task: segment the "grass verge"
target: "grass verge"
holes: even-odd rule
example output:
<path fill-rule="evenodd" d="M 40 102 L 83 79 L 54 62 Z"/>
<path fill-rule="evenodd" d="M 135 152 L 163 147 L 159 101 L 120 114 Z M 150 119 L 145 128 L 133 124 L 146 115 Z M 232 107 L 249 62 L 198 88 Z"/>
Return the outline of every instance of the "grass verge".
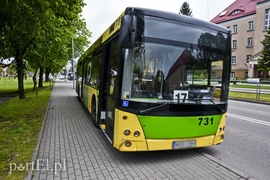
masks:
<path fill-rule="evenodd" d="M 229 97 L 231 98 L 245 100 L 260 102 L 265 102 L 270 103 L 270 94 L 260 94 L 260 96 L 256 95 L 255 93 L 251 93 L 237 92 L 229 92 Z"/>
<path fill-rule="evenodd" d="M 5 179 L 12 179 L 16 180 L 25 178 L 28 172 L 27 167 L 28 163 L 31 163 L 33 153 L 35 149 L 42 124 L 43 119 L 50 97 L 52 84 L 48 83 L 44 83 L 44 87 L 38 89 L 38 96 L 36 96 L 36 92 L 32 92 L 33 84 L 31 80 L 26 80 L 24 86 L 25 84 L 26 99 L 20 100 L 16 97 L 0 105 L 0 180 Z M 13 80 L 8 81 L 0 80 L 1 94 L 7 95 L 11 93 L 16 93 L 17 89 L 17 81 Z"/>
<path fill-rule="evenodd" d="M 255 84 L 231 84 L 230 87 L 235 88 L 246 88 L 257 89 L 257 85 Z M 270 87 L 269 85 L 265 85 L 263 84 L 259 86 L 261 90 L 262 89 L 268 89 L 269 91 Z"/>

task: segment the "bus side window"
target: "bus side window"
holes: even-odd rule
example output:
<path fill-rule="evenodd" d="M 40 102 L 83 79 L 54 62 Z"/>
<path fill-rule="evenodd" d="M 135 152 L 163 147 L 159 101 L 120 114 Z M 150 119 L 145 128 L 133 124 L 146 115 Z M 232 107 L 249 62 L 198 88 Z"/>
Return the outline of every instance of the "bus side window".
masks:
<path fill-rule="evenodd" d="M 87 84 L 90 84 L 91 74 L 91 70 L 92 64 L 91 61 L 88 65 L 87 74 L 87 80 L 86 78 Z"/>

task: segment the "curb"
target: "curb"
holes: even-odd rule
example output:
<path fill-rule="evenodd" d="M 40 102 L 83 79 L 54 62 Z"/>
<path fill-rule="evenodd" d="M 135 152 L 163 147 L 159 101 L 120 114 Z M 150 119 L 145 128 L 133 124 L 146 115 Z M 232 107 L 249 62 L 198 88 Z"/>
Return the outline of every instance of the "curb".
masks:
<path fill-rule="evenodd" d="M 198 151 L 198 153 L 212 161 L 229 170 L 229 171 L 233 171 L 236 174 L 242 177 L 243 179 L 248 180 L 255 180 L 254 178 L 247 174 L 231 166 L 226 163 L 225 163 L 218 159 L 204 152 Z"/>
<path fill-rule="evenodd" d="M 31 162 L 35 162 L 36 161 L 40 146 L 41 142 L 41 141 L 45 127 L 47 117 L 49 109 L 51 103 L 51 99 L 52 95 L 51 93 L 49 100 L 49 102 L 47 106 L 43 120 L 42 126 L 40 130 L 38 139 L 36 147 L 33 154 Z M 31 180 L 33 176 L 33 168 L 30 168 L 26 177 L 25 180 Z M 52 89 L 52 91 L 54 87 L 53 85 Z"/>
<path fill-rule="evenodd" d="M 229 98 L 229 100 L 243 101 L 246 102 L 255 103 L 267 105 L 270 105 L 270 102 L 266 102 L 257 100 L 252 100 L 237 98 Z"/>

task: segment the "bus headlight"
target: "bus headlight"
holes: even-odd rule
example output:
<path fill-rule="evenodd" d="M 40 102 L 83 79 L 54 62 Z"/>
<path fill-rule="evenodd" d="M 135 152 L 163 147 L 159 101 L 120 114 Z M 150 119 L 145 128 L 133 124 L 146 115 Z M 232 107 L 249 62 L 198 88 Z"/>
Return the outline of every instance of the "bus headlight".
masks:
<path fill-rule="evenodd" d="M 141 134 L 140 133 L 139 131 L 135 131 L 134 134 L 135 137 L 137 137 Z"/>
<path fill-rule="evenodd" d="M 130 130 L 125 130 L 124 133 L 126 136 L 130 135 Z"/>
<path fill-rule="evenodd" d="M 129 147 L 133 144 L 131 142 L 127 140 L 126 142 L 125 140 L 125 146 L 128 147 Z"/>

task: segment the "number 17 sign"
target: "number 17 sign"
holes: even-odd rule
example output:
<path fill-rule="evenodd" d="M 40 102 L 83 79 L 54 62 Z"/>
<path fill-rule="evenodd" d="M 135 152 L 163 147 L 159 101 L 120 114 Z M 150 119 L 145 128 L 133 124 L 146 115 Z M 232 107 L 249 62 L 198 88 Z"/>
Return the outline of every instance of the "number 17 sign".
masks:
<path fill-rule="evenodd" d="M 186 99 L 188 99 L 188 91 L 186 90 L 174 90 L 174 96 L 173 94 L 174 98 L 173 97 L 174 101 L 179 103 L 180 102 L 185 102 Z"/>

